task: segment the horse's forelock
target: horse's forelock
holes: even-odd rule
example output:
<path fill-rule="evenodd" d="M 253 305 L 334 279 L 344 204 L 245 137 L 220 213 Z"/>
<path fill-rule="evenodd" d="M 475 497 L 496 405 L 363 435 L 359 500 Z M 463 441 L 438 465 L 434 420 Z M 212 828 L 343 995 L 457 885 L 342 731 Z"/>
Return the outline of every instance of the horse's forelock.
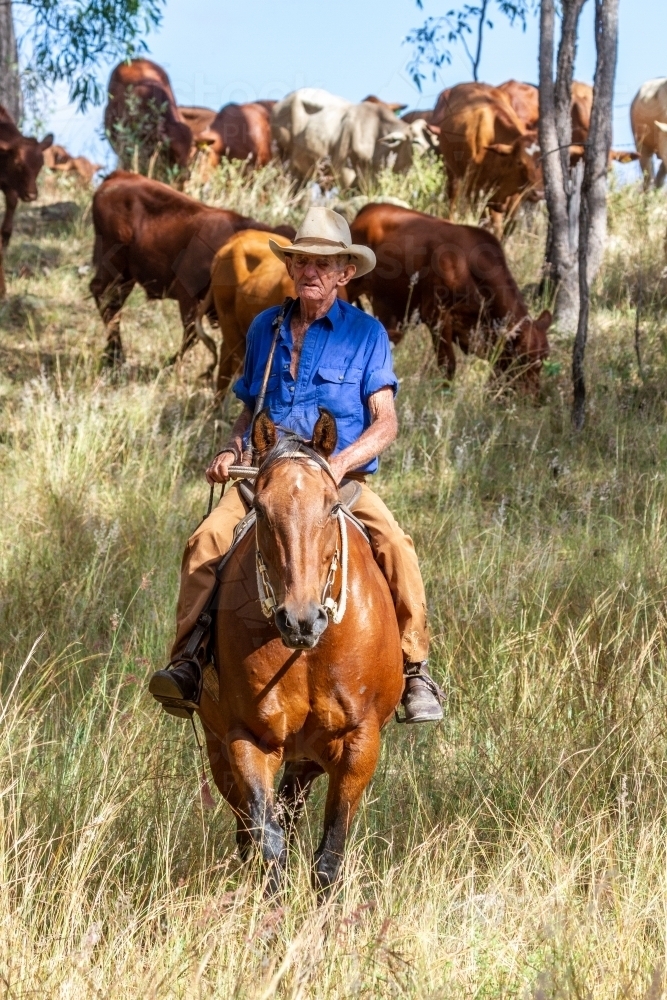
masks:
<path fill-rule="evenodd" d="M 331 477 L 331 470 L 327 462 L 303 439 L 293 434 L 289 434 L 282 437 L 268 452 L 260 464 L 260 472 L 267 472 L 278 460 L 305 458 L 314 462 Z"/>

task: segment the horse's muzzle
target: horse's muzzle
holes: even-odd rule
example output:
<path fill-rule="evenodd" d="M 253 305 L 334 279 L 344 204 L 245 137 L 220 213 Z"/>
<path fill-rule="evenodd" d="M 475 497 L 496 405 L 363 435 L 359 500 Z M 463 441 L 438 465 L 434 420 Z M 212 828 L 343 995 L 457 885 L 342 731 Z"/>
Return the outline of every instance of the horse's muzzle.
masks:
<path fill-rule="evenodd" d="M 284 645 L 292 649 L 310 649 L 314 648 L 327 627 L 329 620 L 326 610 L 322 605 L 313 602 L 303 608 L 288 610 L 284 604 L 276 608 L 274 617 L 277 627 L 281 634 Z"/>

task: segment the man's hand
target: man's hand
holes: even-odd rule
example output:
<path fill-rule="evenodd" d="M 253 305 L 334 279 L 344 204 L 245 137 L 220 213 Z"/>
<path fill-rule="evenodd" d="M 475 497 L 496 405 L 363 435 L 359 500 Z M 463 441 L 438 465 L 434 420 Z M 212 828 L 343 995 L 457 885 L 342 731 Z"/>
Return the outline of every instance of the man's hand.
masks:
<path fill-rule="evenodd" d="M 226 483 L 229 478 L 229 468 L 236 463 L 236 452 L 231 450 L 225 450 L 215 456 L 205 473 L 207 481 L 211 486 L 217 483 Z"/>
<path fill-rule="evenodd" d="M 348 466 L 345 460 L 341 461 L 340 455 L 330 457 L 328 463 L 336 483 L 338 486 L 348 470 Z"/>

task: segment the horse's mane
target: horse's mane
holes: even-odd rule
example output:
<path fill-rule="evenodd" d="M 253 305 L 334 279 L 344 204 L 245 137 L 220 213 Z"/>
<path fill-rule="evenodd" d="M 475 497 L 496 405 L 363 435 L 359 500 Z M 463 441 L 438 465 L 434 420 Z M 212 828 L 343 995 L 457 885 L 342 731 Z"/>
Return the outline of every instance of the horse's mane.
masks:
<path fill-rule="evenodd" d="M 332 476 L 331 469 L 327 461 L 314 450 L 310 442 L 300 437 L 292 431 L 285 431 L 283 435 L 267 453 L 260 463 L 260 471 L 265 471 L 278 461 L 285 459 L 297 459 L 303 457 L 313 461 L 323 469 L 328 475 Z"/>

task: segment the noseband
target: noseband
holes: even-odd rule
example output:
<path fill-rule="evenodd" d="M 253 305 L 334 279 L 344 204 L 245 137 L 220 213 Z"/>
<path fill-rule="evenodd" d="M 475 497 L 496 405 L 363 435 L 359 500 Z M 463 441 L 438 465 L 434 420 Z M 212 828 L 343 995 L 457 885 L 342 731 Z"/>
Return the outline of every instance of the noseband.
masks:
<path fill-rule="evenodd" d="M 343 619 L 346 608 L 348 568 L 348 544 L 346 519 L 340 501 L 334 508 L 339 527 L 340 547 L 337 545 L 329 568 L 320 603 L 325 609 L 332 623 L 339 624 Z M 292 434 L 278 442 L 262 465 L 264 469 L 281 459 L 314 461 L 333 481 L 337 485 L 328 462 L 314 451 L 301 439 Z M 262 613 L 268 619 L 274 615 L 278 607 L 275 591 L 269 577 L 268 570 L 260 549 L 256 519 L 255 526 L 255 553 L 257 588 Z M 331 595 L 336 573 L 341 566 L 341 589 L 338 601 Z"/>

